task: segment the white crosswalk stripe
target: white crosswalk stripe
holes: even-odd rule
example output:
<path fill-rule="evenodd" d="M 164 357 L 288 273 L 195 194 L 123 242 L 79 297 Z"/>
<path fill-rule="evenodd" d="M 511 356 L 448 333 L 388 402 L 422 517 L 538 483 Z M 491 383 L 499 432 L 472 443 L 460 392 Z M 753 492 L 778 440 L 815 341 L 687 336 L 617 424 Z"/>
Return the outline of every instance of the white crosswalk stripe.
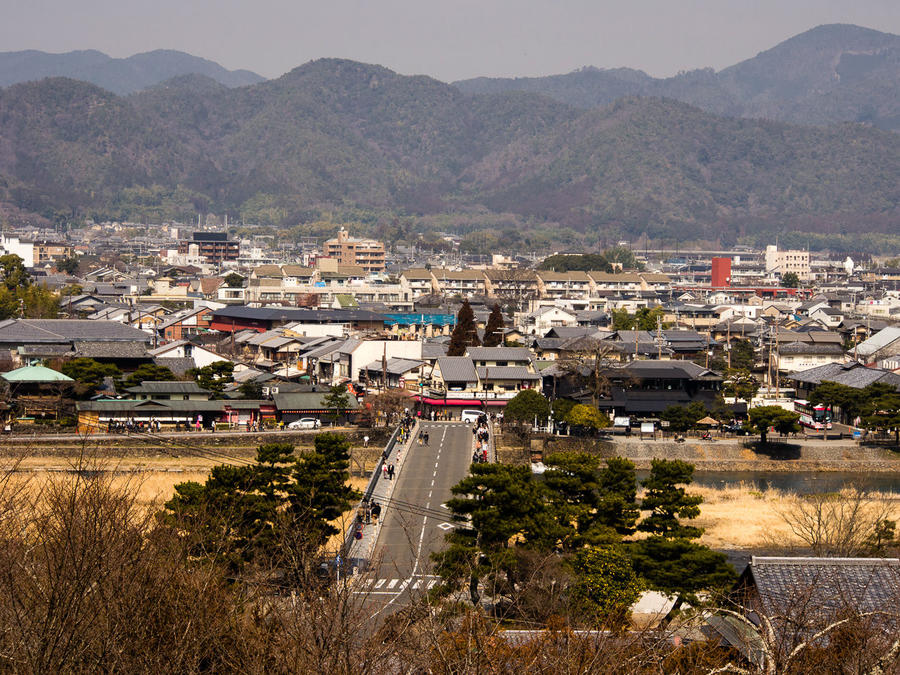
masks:
<path fill-rule="evenodd" d="M 361 581 L 359 589 L 354 592 L 361 593 L 372 592 L 376 594 L 386 594 L 384 595 L 400 594 L 408 589 L 414 591 L 423 591 L 432 589 L 439 581 L 437 578 L 431 578 L 425 577 L 401 579 L 397 578 L 381 578 L 377 579 L 371 578 Z"/>

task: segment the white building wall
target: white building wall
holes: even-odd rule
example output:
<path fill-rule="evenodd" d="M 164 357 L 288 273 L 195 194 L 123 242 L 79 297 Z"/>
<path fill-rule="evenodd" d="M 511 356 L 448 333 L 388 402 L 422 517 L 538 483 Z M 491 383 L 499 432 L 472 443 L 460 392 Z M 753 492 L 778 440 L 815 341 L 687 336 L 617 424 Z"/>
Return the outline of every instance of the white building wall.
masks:
<path fill-rule="evenodd" d="M 33 242 L 23 241 L 18 237 L 8 237 L 4 235 L 0 238 L 0 247 L 2 247 L 4 254 L 13 254 L 19 256 L 23 261 L 25 268 L 33 268 L 34 264 L 34 246 Z"/>
<path fill-rule="evenodd" d="M 359 380 L 360 372 L 369 364 L 380 359 L 386 354 L 386 358 L 422 359 L 422 343 L 418 341 L 397 340 L 393 341 L 377 340 L 368 340 L 360 343 L 351 355 L 351 365 L 348 377 L 355 381 Z"/>

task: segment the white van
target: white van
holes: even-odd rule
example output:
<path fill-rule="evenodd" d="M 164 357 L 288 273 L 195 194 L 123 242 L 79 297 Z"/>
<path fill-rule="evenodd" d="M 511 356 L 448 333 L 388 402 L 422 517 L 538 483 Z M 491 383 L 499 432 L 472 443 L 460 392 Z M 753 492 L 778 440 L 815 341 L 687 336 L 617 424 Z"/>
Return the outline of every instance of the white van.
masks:
<path fill-rule="evenodd" d="M 463 410 L 461 413 L 461 421 L 467 423 L 473 423 L 477 422 L 480 417 L 486 413 L 480 410 Z"/>

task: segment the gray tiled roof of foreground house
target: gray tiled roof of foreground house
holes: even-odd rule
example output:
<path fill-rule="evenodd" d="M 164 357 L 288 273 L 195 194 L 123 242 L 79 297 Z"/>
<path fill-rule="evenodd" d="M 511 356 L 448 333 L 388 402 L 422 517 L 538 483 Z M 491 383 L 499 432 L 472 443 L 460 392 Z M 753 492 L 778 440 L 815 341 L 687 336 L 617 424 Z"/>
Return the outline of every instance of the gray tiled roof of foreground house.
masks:
<path fill-rule="evenodd" d="M 808 600 L 817 609 L 835 612 L 848 607 L 860 612 L 894 611 L 900 599 L 900 558 L 827 558 L 805 557 L 754 557 L 743 576 L 751 575 L 763 606 L 770 616 L 787 614 L 794 604 Z"/>

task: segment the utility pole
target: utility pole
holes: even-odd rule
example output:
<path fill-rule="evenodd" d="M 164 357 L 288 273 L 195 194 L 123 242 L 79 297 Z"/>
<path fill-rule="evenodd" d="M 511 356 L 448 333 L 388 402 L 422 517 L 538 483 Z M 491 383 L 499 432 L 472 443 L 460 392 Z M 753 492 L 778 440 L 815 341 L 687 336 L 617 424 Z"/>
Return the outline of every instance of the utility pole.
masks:
<path fill-rule="evenodd" d="M 731 370 L 731 355 L 730 332 L 730 325 L 731 321 L 730 317 L 727 321 L 726 330 L 726 343 L 725 347 L 727 354 L 727 369 Z"/>
<path fill-rule="evenodd" d="M 706 340 L 705 353 L 705 366 L 708 371 L 709 368 L 709 358 L 710 354 L 709 341 L 709 333 L 707 332 L 705 336 Z"/>
<path fill-rule="evenodd" d="M 780 364 L 779 351 L 779 336 L 778 331 L 776 325 L 775 338 L 775 370 L 776 392 L 776 398 L 780 398 L 780 375 L 779 368 Z"/>
<path fill-rule="evenodd" d="M 662 352 L 662 321 L 661 316 L 657 316 L 657 336 L 658 356 L 658 360 L 661 360 Z"/>

